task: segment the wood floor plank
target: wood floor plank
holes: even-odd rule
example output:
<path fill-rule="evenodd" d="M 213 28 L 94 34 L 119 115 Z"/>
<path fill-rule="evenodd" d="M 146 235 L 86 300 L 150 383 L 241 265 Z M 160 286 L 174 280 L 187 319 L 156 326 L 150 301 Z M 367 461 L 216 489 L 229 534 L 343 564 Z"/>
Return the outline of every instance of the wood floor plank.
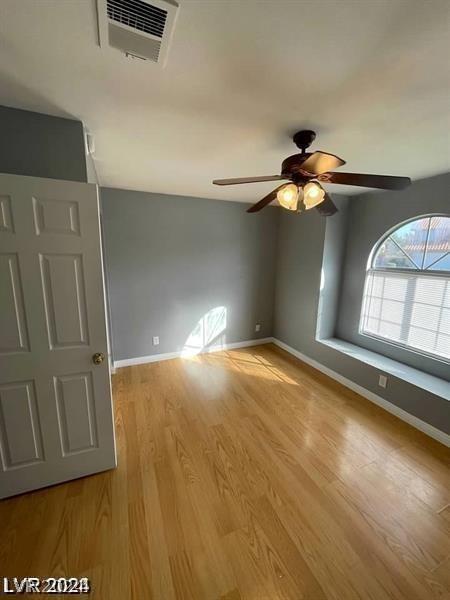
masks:
<path fill-rule="evenodd" d="M 293 598 L 296 594 L 306 598 L 317 598 L 317 600 L 326 599 L 326 596 L 316 577 L 308 565 L 295 545 L 269 501 L 264 496 L 258 501 L 255 518 L 261 526 L 270 541 L 272 548 L 292 579 L 295 585 L 293 589 Z M 277 576 L 281 578 L 281 574 Z"/>
<path fill-rule="evenodd" d="M 357 507 L 342 496 L 333 483 L 328 490 L 330 499 L 335 508 L 337 518 L 343 522 L 351 522 L 352 526 L 347 529 L 347 535 L 353 548 L 358 551 L 358 555 L 362 563 L 362 567 L 359 572 L 364 582 L 371 586 L 375 585 L 382 589 L 367 595 L 375 599 L 386 598 L 400 600 L 407 599 L 416 600 L 435 597 L 430 592 L 426 583 L 422 579 L 424 573 L 430 573 L 416 566 L 410 572 L 408 567 L 409 563 L 405 563 L 402 556 L 396 551 L 400 546 L 391 547 L 383 536 L 374 531 L 371 521 Z M 441 597 L 445 591 L 440 585 L 437 597 Z M 371 577 L 367 579 L 367 572 L 372 573 Z"/>
<path fill-rule="evenodd" d="M 0 502 L 0 560 L 2 576 L 85 576 L 91 578 L 92 600 L 449 600 L 450 594 L 450 450 L 284 352 L 270 345 L 209 354 L 119 369 L 112 379 L 119 465 L 117 469 Z"/>

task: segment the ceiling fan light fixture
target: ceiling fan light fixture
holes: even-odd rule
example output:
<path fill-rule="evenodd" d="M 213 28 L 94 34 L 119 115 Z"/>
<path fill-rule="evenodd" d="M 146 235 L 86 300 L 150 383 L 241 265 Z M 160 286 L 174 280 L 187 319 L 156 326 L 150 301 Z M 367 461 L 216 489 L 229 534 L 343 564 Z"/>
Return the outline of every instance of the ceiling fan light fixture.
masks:
<path fill-rule="evenodd" d="M 303 201 L 306 209 L 308 210 L 320 204 L 324 200 L 325 196 L 325 191 L 319 183 L 315 182 L 308 182 L 303 188 Z"/>
<path fill-rule="evenodd" d="M 249 213 L 258 212 L 270 204 L 276 199 L 283 208 L 295 212 L 316 207 L 317 211 L 324 216 L 332 216 L 338 211 L 332 200 L 322 187 L 319 182 L 366 187 L 389 190 L 402 190 L 412 183 L 410 178 L 397 176 L 334 172 L 335 169 L 345 164 L 344 160 L 335 155 L 320 151 L 306 152 L 316 136 L 315 132 L 310 130 L 303 130 L 296 133 L 292 139 L 301 152 L 284 159 L 281 166 L 281 174 L 274 175 L 213 180 L 213 184 L 225 186 L 246 183 L 286 180 L 290 182 L 279 186 L 247 209 Z"/>
<path fill-rule="evenodd" d="M 287 210 L 296 211 L 298 203 L 299 195 L 299 189 L 294 183 L 287 184 L 277 191 L 277 199 L 280 205 Z"/>

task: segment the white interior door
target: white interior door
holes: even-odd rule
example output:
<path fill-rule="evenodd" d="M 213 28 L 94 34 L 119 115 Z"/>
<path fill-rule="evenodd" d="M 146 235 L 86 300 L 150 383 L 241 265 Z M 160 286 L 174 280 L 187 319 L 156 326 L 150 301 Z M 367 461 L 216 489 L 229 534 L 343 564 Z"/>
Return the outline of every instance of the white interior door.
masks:
<path fill-rule="evenodd" d="M 98 198 L 96 185 L 29 177 L 0 174 L 0 480 L 0 498 L 9 496 L 115 467 L 116 461 L 112 404 L 107 346 Z M 94 364 L 93 356 L 97 353 L 105 359 Z"/>

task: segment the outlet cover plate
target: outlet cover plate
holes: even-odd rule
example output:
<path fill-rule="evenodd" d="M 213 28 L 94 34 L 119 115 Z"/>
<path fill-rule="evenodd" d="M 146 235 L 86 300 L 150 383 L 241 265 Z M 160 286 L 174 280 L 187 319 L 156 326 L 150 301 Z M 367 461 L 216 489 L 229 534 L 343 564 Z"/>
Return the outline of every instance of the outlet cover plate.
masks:
<path fill-rule="evenodd" d="M 386 388 L 387 386 L 387 376 L 385 375 L 381 375 L 380 373 L 379 378 L 379 380 L 378 385 L 383 388 Z"/>

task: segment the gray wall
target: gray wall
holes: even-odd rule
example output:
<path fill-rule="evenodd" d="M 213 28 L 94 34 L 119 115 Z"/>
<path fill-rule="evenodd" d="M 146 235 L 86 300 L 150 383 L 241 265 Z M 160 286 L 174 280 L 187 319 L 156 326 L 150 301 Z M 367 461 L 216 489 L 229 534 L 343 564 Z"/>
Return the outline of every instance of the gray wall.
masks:
<path fill-rule="evenodd" d="M 276 208 L 269 208 L 256 215 L 246 214 L 246 204 L 102 188 L 101 192 L 111 318 L 113 358 L 117 360 L 182 350 L 189 336 L 201 318 L 214 307 L 225 306 L 227 310 L 226 342 L 231 343 L 272 335 L 276 241 L 279 212 Z M 160 337 L 160 346 L 153 346 L 151 338 L 156 335 Z M 255 333 L 255 325 L 259 321 L 262 325 L 260 333 Z"/>
<path fill-rule="evenodd" d="M 314 211 L 310 211 L 300 217 L 281 211 L 278 241 L 278 249 L 274 322 L 274 336 L 309 357 L 396 405 L 404 410 L 443 431 L 450 433 L 450 402 L 391 375 L 389 379 L 389 386 L 383 391 L 378 385 L 379 370 L 367 364 L 324 345 L 316 340 L 316 332 L 321 280 L 325 286 L 338 284 L 336 273 L 342 273 L 342 265 L 339 265 L 333 251 L 332 240 L 344 234 L 346 228 L 345 219 L 336 225 L 334 217 L 327 219 L 322 218 Z M 345 207 L 345 200 L 333 196 L 339 207 Z M 366 196 L 352 199 L 350 203 L 363 202 Z M 354 317 L 359 319 L 359 306 Z M 328 227 L 334 229 L 327 235 L 326 231 Z M 331 244 L 325 247 L 326 237 Z M 330 291 L 332 298 L 336 291 Z M 330 323 L 326 325 L 330 332 Z"/>
<path fill-rule="evenodd" d="M 334 194 L 333 199 L 339 210 L 333 217 L 326 220 L 323 251 L 320 288 L 316 334 L 318 338 L 325 339 L 334 337 L 338 317 L 339 301 L 344 271 L 344 259 L 346 244 L 349 199 Z"/>
<path fill-rule="evenodd" d="M 0 172 L 32 176 L 79 181 L 87 181 L 83 131 L 83 124 L 79 121 L 62 118 L 1 106 L 0 107 Z"/>
<path fill-rule="evenodd" d="M 450 173 L 414 182 L 406 191 L 386 193 L 382 192 L 368 193 L 361 196 L 352 197 L 349 204 L 345 260 L 336 333 L 337 337 L 404 363 L 450 381 L 450 370 L 449 365 L 398 347 L 358 334 L 359 322 L 367 262 L 370 252 L 377 241 L 389 230 L 396 225 L 411 218 L 429 213 L 446 213 L 450 215 Z"/>
<path fill-rule="evenodd" d="M 316 341 L 316 334 L 321 280 L 323 280 L 331 300 L 336 298 L 335 286 L 340 274 L 340 265 L 333 257 L 333 253 L 328 253 L 329 265 L 322 278 L 322 264 L 327 223 L 334 223 L 338 216 L 329 219 L 321 217 L 316 211 L 312 210 L 299 215 L 280 210 L 280 218 L 276 272 L 275 312 L 274 317 L 274 336 L 299 351 L 312 358 L 321 362 L 328 350 Z M 340 210 L 345 203 L 345 199 L 333 195 L 333 200 Z M 335 325 L 328 321 L 324 327 L 325 333 L 331 336 Z M 329 308 L 322 305 L 322 314 Z M 330 305 L 336 317 L 332 300 Z M 330 273 L 333 280 L 332 286 L 329 277 Z"/>

